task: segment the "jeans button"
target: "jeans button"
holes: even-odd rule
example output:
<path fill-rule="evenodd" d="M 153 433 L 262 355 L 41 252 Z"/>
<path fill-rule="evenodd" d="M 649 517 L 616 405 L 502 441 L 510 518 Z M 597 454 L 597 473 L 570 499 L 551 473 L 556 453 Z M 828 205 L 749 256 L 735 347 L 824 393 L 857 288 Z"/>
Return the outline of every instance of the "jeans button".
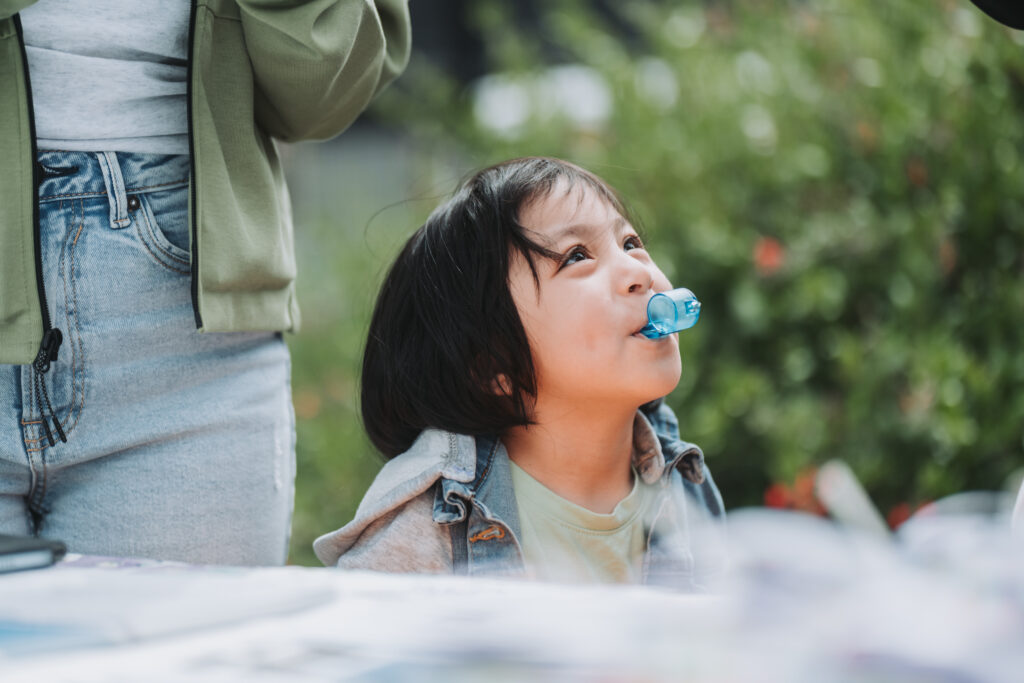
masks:
<path fill-rule="evenodd" d="M 135 211 L 140 208 L 140 201 L 137 195 L 130 195 L 127 199 L 127 207 L 129 211 Z"/>

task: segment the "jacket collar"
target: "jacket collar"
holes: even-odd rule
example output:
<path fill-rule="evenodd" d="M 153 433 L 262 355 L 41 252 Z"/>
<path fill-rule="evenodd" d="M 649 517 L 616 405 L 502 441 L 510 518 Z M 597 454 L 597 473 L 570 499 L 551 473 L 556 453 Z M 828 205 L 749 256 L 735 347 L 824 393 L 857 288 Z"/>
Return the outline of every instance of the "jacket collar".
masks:
<path fill-rule="evenodd" d="M 433 518 L 436 523 L 449 524 L 466 519 L 469 513 L 468 501 L 475 500 L 483 509 L 486 516 L 499 521 L 512 522 L 513 529 L 517 528 L 518 515 L 509 472 L 508 455 L 504 445 L 496 437 L 476 437 L 472 479 L 443 477 L 435 501 Z M 694 444 L 676 438 L 675 423 L 668 424 L 663 417 L 671 412 L 661 410 L 660 402 L 651 411 L 639 410 L 634 418 L 632 464 L 644 483 L 652 484 L 665 477 L 674 469 L 678 469 L 683 477 L 696 484 L 704 482 L 704 460 L 702 451 Z M 466 452 L 449 454 L 449 462 L 459 464 L 453 467 L 460 473 L 468 473 Z"/>
<path fill-rule="evenodd" d="M 476 469 L 476 445 L 473 437 L 429 428 L 421 433 L 409 450 L 386 462 L 363 497 L 353 520 L 340 529 L 320 537 L 313 544 L 319 558 L 327 564 L 334 564 L 339 556 L 349 549 L 368 526 L 378 519 L 394 511 L 428 490 L 439 480 L 465 486 L 473 482 Z"/>
<path fill-rule="evenodd" d="M 664 422 L 664 414 L 659 408 L 649 413 L 643 410 L 637 412 L 634 422 L 633 447 L 633 465 L 644 483 L 652 484 L 664 476 L 674 468 L 679 470 L 683 477 L 696 484 L 701 484 L 704 480 L 704 457 L 701 449 L 694 444 L 680 440 L 674 422 L 670 425 Z"/>

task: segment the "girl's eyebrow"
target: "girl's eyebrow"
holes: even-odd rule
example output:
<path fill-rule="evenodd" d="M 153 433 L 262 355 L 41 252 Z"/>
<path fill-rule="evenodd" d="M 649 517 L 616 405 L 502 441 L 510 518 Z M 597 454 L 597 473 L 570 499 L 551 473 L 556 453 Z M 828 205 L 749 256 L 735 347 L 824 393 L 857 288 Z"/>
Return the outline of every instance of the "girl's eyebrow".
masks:
<path fill-rule="evenodd" d="M 590 238 L 604 227 L 588 223 L 575 223 L 555 230 L 550 237 L 550 243 L 554 245 L 560 243 L 567 238 L 582 239 Z M 616 234 L 621 233 L 624 227 L 628 225 L 627 221 L 621 216 L 617 216 L 612 222 L 612 229 Z"/>

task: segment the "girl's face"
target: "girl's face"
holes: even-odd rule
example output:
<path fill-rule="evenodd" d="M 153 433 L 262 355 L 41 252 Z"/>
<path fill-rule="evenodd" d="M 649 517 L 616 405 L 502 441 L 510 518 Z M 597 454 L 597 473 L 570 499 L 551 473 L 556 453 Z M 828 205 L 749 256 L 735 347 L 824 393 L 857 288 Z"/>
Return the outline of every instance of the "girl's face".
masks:
<path fill-rule="evenodd" d="M 559 184 L 545 197 L 539 198 L 522 209 L 518 218 L 532 240 L 561 255 L 559 262 L 535 257 L 539 288 L 524 257 L 516 252 L 509 269 L 510 290 L 529 341 L 536 374 L 539 404 L 567 399 L 573 405 L 637 407 L 671 392 L 679 381 L 681 368 L 677 334 L 651 341 L 637 332 L 647 323 L 646 306 L 653 293 L 672 289 L 668 280 L 652 260 L 634 229 L 613 207 L 588 188 L 579 187 L 567 192 L 564 184 Z"/>

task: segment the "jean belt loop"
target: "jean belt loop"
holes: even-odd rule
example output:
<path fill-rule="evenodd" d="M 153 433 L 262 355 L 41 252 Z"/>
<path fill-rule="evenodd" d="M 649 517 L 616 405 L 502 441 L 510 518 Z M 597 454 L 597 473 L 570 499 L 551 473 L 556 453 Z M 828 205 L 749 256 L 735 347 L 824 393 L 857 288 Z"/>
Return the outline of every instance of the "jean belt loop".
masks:
<path fill-rule="evenodd" d="M 113 229 L 121 229 L 129 226 L 132 220 L 128 212 L 127 196 L 124 182 L 116 152 L 98 152 L 97 156 L 102 173 L 108 197 L 110 208 L 110 224 Z"/>

